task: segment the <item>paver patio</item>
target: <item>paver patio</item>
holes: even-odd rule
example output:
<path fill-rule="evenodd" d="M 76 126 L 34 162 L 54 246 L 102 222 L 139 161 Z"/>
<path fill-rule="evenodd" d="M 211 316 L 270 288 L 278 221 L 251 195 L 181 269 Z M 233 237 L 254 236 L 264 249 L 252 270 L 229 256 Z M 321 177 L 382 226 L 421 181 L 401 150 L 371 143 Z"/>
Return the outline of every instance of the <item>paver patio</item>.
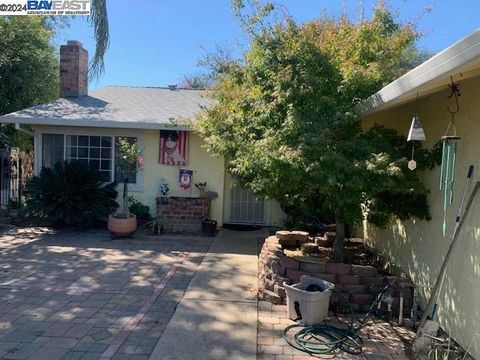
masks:
<path fill-rule="evenodd" d="M 38 229 L 4 231 L 0 236 L 0 357 L 6 359 L 144 359 L 148 358 L 170 319 L 211 243 L 211 239 L 193 236 L 137 236 L 131 239 L 110 240 L 107 232 L 66 232 L 52 233 Z"/>
<path fill-rule="evenodd" d="M 405 345 L 405 341 L 412 341 L 414 333 L 403 327 L 392 325 L 382 320 L 376 319 L 370 319 L 362 329 L 360 335 L 363 341 L 363 355 L 353 355 L 343 352 L 337 352 L 323 355 L 311 356 L 289 346 L 282 337 L 283 329 L 295 322 L 287 318 L 287 310 L 285 305 L 272 305 L 270 302 L 260 301 L 258 305 L 257 359 L 262 360 L 303 360 L 319 358 L 320 359 L 355 359 L 378 360 L 408 360 L 410 352 Z"/>

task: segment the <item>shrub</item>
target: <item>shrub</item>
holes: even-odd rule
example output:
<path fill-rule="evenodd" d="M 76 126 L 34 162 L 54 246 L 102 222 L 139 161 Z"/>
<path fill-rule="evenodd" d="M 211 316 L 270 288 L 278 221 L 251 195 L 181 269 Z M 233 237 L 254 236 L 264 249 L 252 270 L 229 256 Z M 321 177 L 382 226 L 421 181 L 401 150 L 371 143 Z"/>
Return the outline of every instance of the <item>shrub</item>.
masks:
<path fill-rule="evenodd" d="M 17 210 L 22 208 L 22 205 L 20 200 L 18 200 L 10 199 L 7 204 L 7 210 Z"/>
<path fill-rule="evenodd" d="M 147 221 L 151 220 L 150 210 L 148 206 L 143 204 L 134 198 L 133 197 L 129 197 L 130 204 L 129 209 L 130 213 L 136 215 L 137 219 L 140 221 Z"/>
<path fill-rule="evenodd" d="M 58 161 L 53 168 L 43 168 L 38 176 L 34 176 L 27 185 L 25 193 L 26 199 L 26 210 L 27 214 L 44 218 L 48 218 L 66 225 L 73 225 L 78 226 L 90 223 L 96 220 L 106 220 L 111 210 L 119 206 L 116 201 L 117 193 L 115 189 L 115 183 L 105 184 L 103 175 L 99 171 L 93 170 L 75 161 L 62 163 Z"/>

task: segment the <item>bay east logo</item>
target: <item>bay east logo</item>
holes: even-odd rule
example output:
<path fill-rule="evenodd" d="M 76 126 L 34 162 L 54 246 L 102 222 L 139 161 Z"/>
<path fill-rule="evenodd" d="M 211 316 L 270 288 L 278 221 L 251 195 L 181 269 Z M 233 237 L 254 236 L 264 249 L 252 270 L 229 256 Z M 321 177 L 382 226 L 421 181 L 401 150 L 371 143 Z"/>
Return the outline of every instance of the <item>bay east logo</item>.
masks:
<path fill-rule="evenodd" d="M 0 0 L 0 15 L 64 15 L 68 16 L 73 15 L 90 15 L 90 0 Z"/>

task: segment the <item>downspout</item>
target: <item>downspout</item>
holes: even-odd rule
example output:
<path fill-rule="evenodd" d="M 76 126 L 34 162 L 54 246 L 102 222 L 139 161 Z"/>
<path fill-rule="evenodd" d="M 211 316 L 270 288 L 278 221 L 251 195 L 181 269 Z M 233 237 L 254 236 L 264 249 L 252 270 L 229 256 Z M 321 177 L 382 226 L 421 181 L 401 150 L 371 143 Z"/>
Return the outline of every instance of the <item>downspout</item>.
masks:
<path fill-rule="evenodd" d="M 26 130 L 22 128 L 21 127 L 20 123 L 15 123 L 15 129 L 22 132 L 27 134 L 31 136 L 32 138 L 34 135 L 34 133 L 30 131 Z"/>

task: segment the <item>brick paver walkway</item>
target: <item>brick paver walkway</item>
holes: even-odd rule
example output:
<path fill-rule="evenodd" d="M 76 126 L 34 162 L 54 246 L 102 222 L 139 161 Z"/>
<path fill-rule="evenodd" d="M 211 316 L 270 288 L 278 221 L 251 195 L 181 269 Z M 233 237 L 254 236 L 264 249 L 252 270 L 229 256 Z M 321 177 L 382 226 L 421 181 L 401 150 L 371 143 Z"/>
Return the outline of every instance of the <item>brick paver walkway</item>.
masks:
<path fill-rule="evenodd" d="M 257 359 L 266 360 L 303 360 L 319 358 L 322 359 L 358 359 L 381 360 L 408 360 L 405 350 L 404 340 L 411 340 L 415 334 L 403 327 L 393 326 L 384 321 L 378 320 L 370 320 L 362 330 L 361 334 L 364 344 L 363 348 L 364 354 L 359 356 L 342 353 L 323 355 L 315 357 L 304 353 L 289 346 L 282 337 L 282 330 L 294 322 L 287 318 L 286 306 L 280 305 L 273 305 L 268 302 L 260 301 L 258 307 L 258 320 Z"/>
<path fill-rule="evenodd" d="M 16 230 L 0 234 L 0 359 L 147 359 L 164 330 L 174 312 L 211 242 L 208 238 L 181 236 L 161 237 L 138 236 L 131 239 L 111 240 L 106 232 L 92 232 L 50 233 L 38 229 Z"/>

